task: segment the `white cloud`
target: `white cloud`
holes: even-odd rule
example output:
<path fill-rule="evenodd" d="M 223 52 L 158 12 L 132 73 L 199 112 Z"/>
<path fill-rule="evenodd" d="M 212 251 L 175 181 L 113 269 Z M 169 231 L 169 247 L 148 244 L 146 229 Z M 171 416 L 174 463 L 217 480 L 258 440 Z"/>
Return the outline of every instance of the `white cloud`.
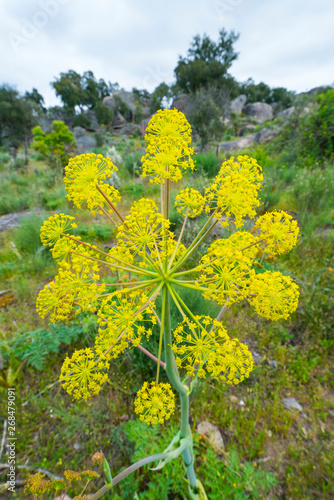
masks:
<path fill-rule="evenodd" d="M 118 82 L 124 88 L 146 88 L 151 91 L 162 81 L 173 82 L 173 72 L 180 54 L 185 56 L 194 34 L 205 34 L 217 41 L 221 27 L 241 33 L 236 48 L 240 54 L 230 71 L 240 82 L 252 77 L 256 82 L 263 81 L 272 86 L 284 86 L 300 92 L 322 84 L 333 83 L 333 32 L 334 4 L 329 0 L 308 1 L 300 0 L 214 0 L 170 1 L 168 5 L 160 0 L 96 0 L 2 0 L 0 7 L 0 58 L 2 82 L 14 83 L 21 92 L 36 87 L 44 96 L 48 105 L 56 104 L 57 100 L 49 83 L 62 72 L 73 69 L 81 73 L 86 70 L 92 70 L 97 78 Z"/>

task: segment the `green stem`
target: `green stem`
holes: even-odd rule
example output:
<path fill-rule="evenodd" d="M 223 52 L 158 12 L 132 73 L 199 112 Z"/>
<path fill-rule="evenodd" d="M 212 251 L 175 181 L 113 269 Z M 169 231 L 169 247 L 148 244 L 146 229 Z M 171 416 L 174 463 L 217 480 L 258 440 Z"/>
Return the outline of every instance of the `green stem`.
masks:
<path fill-rule="evenodd" d="M 162 453 L 147 457 L 137 462 L 129 467 L 113 478 L 112 485 L 107 485 L 103 486 L 100 490 L 90 497 L 90 500 L 97 500 L 111 489 L 124 478 L 139 468 L 152 462 L 162 460 L 166 458 L 167 454 L 166 453 Z"/>
<path fill-rule="evenodd" d="M 187 438 L 191 433 L 189 422 L 189 400 L 188 387 L 182 384 L 178 370 L 176 365 L 172 348 L 172 337 L 170 315 L 170 293 L 166 285 L 163 289 L 163 301 L 165 310 L 164 325 L 164 331 L 166 366 L 167 375 L 174 389 L 179 393 L 181 402 L 181 420 L 180 435 L 181 439 Z M 183 461 L 186 469 L 189 482 L 191 488 L 195 489 L 197 485 L 197 481 L 193 465 L 193 453 L 192 444 L 186 447 L 182 453 Z"/>

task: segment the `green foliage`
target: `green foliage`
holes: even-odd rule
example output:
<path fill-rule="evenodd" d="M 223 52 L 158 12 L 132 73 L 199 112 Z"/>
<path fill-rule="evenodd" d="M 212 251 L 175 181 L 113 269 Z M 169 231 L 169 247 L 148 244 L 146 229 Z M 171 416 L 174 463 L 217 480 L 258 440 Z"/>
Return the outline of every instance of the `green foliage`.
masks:
<path fill-rule="evenodd" d="M 96 147 L 103 147 L 104 145 L 104 138 L 101 132 L 98 131 L 94 133 L 94 140 L 95 138 Z"/>
<path fill-rule="evenodd" d="M 70 69 L 67 73 L 60 73 L 60 77 L 51 83 L 51 86 L 55 89 L 56 95 L 60 97 L 63 103 L 63 105 L 73 111 L 77 105 L 82 111 L 84 106 L 92 108 L 105 97 L 112 94 L 118 87 L 118 84 L 107 83 L 102 79 L 97 81 L 92 71 L 85 71 L 82 76 L 78 73 Z"/>
<path fill-rule="evenodd" d="M 164 99 L 170 100 L 168 99 L 170 99 L 172 95 L 170 87 L 165 83 L 164 82 L 160 84 L 159 84 L 152 93 L 150 97 L 150 103 L 151 101 L 150 109 L 150 113 L 152 114 L 156 113 L 159 109 L 163 109 L 164 107 L 163 103 Z"/>
<path fill-rule="evenodd" d="M 321 94 L 316 97 L 314 106 L 304 119 L 301 132 L 302 150 L 303 153 L 311 156 L 311 158 L 323 161 L 334 157 L 334 125 L 333 121 L 334 111 L 334 89 L 332 89 L 323 94 Z"/>
<path fill-rule="evenodd" d="M 0 86 L 0 146 L 4 142 L 3 137 L 8 145 L 13 148 L 15 157 L 18 147 L 31 136 L 31 129 L 36 123 L 36 117 L 34 111 L 34 106 L 32 102 L 19 96 L 19 93 L 7 84 Z"/>
<path fill-rule="evenodd" d="M 112 123 L 114 115 L 112 111 L 106 106 L 101 102 L 98 102 L 94 107 L 94 111 L 98 122 L 100 125 L 104 125 L 106 126 Z"/>
<path fill-rule="evenodd" d="M 67 206 L 66 194 L 64 186 L 55 190 L 46 190 L 41 194 L 40 201 L 43 207 L 47 208 L 49 210 L 55 210 L 61 207 Z"/>
<path fill-rule="evenodd" d="M 84 113 L 80 113 L 74 117 L 72 124 L 73 127 L 78 126 L 85 128 L 90 126 L 91 125 L 91 121 L 89 117 Z"/>
<path fill-rule="evenodd" d="M 283 87 L 271 88 L 266 84 L 261 82 L 257 85 L 251 77 L 246 82 L 239 85 L 240 94 L 244 94 L 247 98 L 247 102 L 262 102 L 270 104 L 276 103 L 276 111 L 292 106 L 294 98 L 294 93 L 290 91 Z"/>
<path fill-rule="evenodd" d="M 73 342 L 77 341 L 82 334 L 83 330 L 81 325 L 50 325 L 49 330 L 41 329 L 23 333 L 19 331 L 7 341 L 0 341 L 0 349 L 4 354 L 5 363 L 11 354 L 9 353 L 14 353 L 17 358 L 21 360 L 27 360 L 28 365 L 40 371 L 45 367 L 45 364 L 50 354 L 58 353 L 62 345 L 69 345 Z"/>
<path fill-rule="evenodd" d="M 7 165 L 9 162 L 11 158 L 8 154 L 0 152 L 0 165 Z"/>
<path fill-rule="evenodd" d="M 189 93 L 195 92 L 203 88 L 207 88 L 213 85 L 218 88 L 228 83 L 233 86 L 233 79 L 226 74 L 233 61 L 237 59 L 238 55 L 234 50 L 233 45 L 237 41 L 239 36 L 232 31 L 228 34 L 225 29 L 221 29 L 219 33 L 219 38 L 217 43 L 214 42 L 205 34 L 201 40 L 200 34 L 195 36 L 188 51 L 188 58 L 179 57 L 178 63 L 174 71 L 176 79 L 176 83 L 174 91 Z"/>
<path fill-rule="evenodd" d="M 213 500 L 230 499 L 240 500 L 255 499 L 260 499 L 277 484 L 277 480 L 271 473 L 259 470 L 249 462 L 241 463 L 238 454 L 232 450 L 227 456 L 226 461 L 219 459 L 211 448 L 201 445 L 198 434 L 194 434 L 194 445 L 195 455 L 200 462 L 198 466 L 200 478 L 205 487 L 208 497 Z M 124 479 L 114 491 L 121 494 L 115 498 L 134 498 L 156 500 L 182 499 L 187 497 L 187 485 L 182 479 L 185 473 L 179 457 L 165 466 L 159 473 L 159 480 L 155 480 L 154 473 L 149 471 L 147 467 L 136 474 L 130 476 Z M 152 454 L 161 453 L 168 445 L 177 431 L 175 425 L 165 429 L 162 434 L 159 426 L 149 427 L 147 424 L 134 420 L 118 428 L 118 434 L 124 432 L 129 443 L 123 442 L 122 447 L 126 446 L 127 452 L 131 454 L 132 463 Z"/>
<path fill-rule="evenodd" d="M 98 240 L 96 241 L 106 242 L 110 241 L 115 231 L 108 226 L 93 224 L 85 225 L 87 224 L 80 224 L 74 231 L 73 229 L 73 233 L 76 237 L 79 236 L 85 239 L 86 237 L 89 241 Z"/>
<path fill-rule="evenodd" d="M 16 158 L 13 163 L 12 167 L 15 171 L 16 170 L 23 172 L 25 169 L 25 162 L 24 158 Z"/>
<path fill-rule="evenodd" d="M 141 159 L 143 155 L 143 153 L 139 151 L 137 151 L 130 154 L 126 155 L 124 161 L 126 170 L 133 178 L 135 177 L 139 177 L 141 169 Z"/>
<path fill-rule="evenodd" d="M 212 151 L 208 153 L 201 153 L 196 155 L 195 158 L 196 172 L 201 175 L 206 175 L 211 178 L 217 175 L 221 167 L 221 163 L 215 154 Z"/>
<path fill-rule="evenodd" d="M 73 134 L 62 121 L 54 121 L 51 126 L 51 132 L 47 134 L 43 132 L 40 126 L 38 126 L 33 129 L 34 139 L 32 145 L 33 148 L 44 156 L 50 165 L 54 168 L 61 166 L 66 166 L 69 160 L 69 154 L 75 144 L 75 138 Z"/>

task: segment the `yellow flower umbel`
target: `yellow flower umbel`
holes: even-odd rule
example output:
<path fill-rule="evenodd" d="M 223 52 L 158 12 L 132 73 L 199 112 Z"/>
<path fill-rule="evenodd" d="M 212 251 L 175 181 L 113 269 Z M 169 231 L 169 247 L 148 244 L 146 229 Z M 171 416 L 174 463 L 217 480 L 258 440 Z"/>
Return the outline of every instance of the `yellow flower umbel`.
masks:
<path fill-rule="evenodd" d="M 216 217 L 221 219 L 225 217 L 222 221 L 222 226 L 228 226 L 230 219 L 234 220 L 236 227 L 242 227 L 244 217 L 254 218 L 256 214 L 255 208 L 260 205 L 257 195 L 260 188 L 260 184 L 263 179 L 262 170 L 255 160 L 246 156 L 238 156 L 236 160 L 232 157 L 223 163 L 221 168 L 215 180 L 206 191 L 206 197 L 208 202 L 207 211 L 214 210 Z"/>
<path fill-rule="evenodd" d="M 182 172 L 189 168 L 194 170 L 194 163 L 191 157 L 193 153 L 193 149 L 189 147 L 191 140 L 191 128 L 183 113 L 176 110 L 159 110 L 151 119 L 146 129 L 145 139 L 148 144 L 146 151 L 146 155 L 142 158 L 142 177 L 151 176 L 150 182 L 158 184 L 163 183 L 168 179 L 177 182 L 182 178 Z"/>
<path fill-rule="evenodd" d="M 66 358 L 61 371 L 60 380 L 63 381 L 63 388 L 76 399 L 81 400 L 85 400 L 99 393 L 103 384 L 108 378 L 107 369 L 109 368 L 109 364 L 106 359 L 99 359 L 91 348 L 87 348 L 75 352 L 71 358 Z"/>
<path fill-rule="evenodd" d="M 162 423 L 166 420 L 168 420 L 174 411 L 175 405 L 175 398 L 170 385 L 171 384 L 165 383 L 156 384 L 155 382 L 149 383 L 145 382 L 141 390 L 138 391 L 135 403 L 135 411 L 139 416 L 140 420 L 145 422 L 148 424 L 155 424 Z"/>
<path fill-rule="evenodd" d="M 287 318 L 297 307 L 298 295 L 297 285 L 288 277 L 276 272 L 262 271 L 261 259 L 286 253 L 297 243 L 298 225 L 285 212 L 274 212 L 259 217 L 251 232 L 238 230 L 246 219 L 253 219 L 260 204 L 258 194 L 263 177 L 261 168 L 254 159 L 244 155 L 224 161 L 218 174 L 209 187 L 200 191 L 184 186 L 176 193 L 175 208 L 184 218 L 181 230 L 175 236 L 169 217 L 169 202 L 171 183 L 181 181 L 183 173 L 193 169 L 190 126 L 183 114 L 176 110 L 161 110 L 152 117 L 146 131 L 147 150 L 143 160 L 142 176 L 159 185 L 161 190 L 157 199 L 143 198 L 134 202 L 127 214 L 122 215 L 116 206 L 120 193 L 103 182 L 116 168 L 110 160 L 94 154 L 82 155 L 72 159 L 66 169 L 65 186 L 70 200 L 79 208 L 86 205 L 93 213 L 98 212 L 106 216 L 116 235 L 114 246 L 107 251 L 76 238 L 72 231 L 76 226 L 73 217 L 61 214 L 50 217 L 41 228 L 42 243 L 50 248 L 60 267 L 56 277 L 41 290 L 37 300 L 37 310 L 42 317 L 51 314 L 51 321 L 68 321 L 81 311 L 92 311 L 97 315 L 99 328 L 94 348 L 79 350 L 65 360 L 61 375 L 66 390 L 75 398 L 84 400 L 98 393 L 107 377 L 109 361 L 121 355 L 125 349 L 135 347 L 141 350 L 157 363 L 156 382 L 145 382 L 135 401 L 135 410 L 142 420 L 150 424 L 161 423 L 171 417 L 175 404 L 172 388 L 180 394 L 183 439 L 188 435 L 187 415 L 193 378 L 212 376 L 224 383 L 238 384 L 248 377 L 253 368 L 253 359 L 248 347 L 229 335 L 221 320 L 225 308 L 246 299 L 257 313 L 269 319 Z M 184 301 L 183 289 L 199 291 L 205 299 L 219 303 L 223 309 L 216 320 L 191 309 Z M 218 223 L 231 232 L 228 237 L 212 240 L 194 265 L 190 259 L 196 257 L 201 245 Z M 190 245 L 185 246 L 182 239 L 190 219 L 208 217 Z M 172 305 L 181 313 L 182 321 L 172 334 L 170 316 Z M 159 341 L 157 357 L 141 345 L 143 339 L 150 341 Z M 171 385 L 159 381 L 160 369 L 165 369 Z M 187 378 L 187 383 L 181 379 L 179 368 Z"/>

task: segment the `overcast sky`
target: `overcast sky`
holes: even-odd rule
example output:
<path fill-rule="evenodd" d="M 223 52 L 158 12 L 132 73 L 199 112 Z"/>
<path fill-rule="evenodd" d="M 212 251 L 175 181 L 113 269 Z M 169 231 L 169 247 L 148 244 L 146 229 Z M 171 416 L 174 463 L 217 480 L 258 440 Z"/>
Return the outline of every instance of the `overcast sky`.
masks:
<path fill-rule="evenodd" d="M 273 87 L 282 86 L 299 92 L 309 90 L 314 87 L 334 83 L 334 0 L 168 0 L 122 0 L 0 0 L 0 84 L 9 83 L 22 92 L 36 87 L 43 95 L 48 106 L 60 104 L 49 83 L 62 72 L 72 69 L 80 73 L 86 70 L 92 70 L 96 77 L 115 82 L 127 90 L 137 87 L 152 91 L 162 81 L 171 84 L 174 80 L 173 71 L 180 55 L 186 56 L 191 41 L 196 34 L 207 34 L 213 41 L 218 41 L 219 31 L 223 27 L 241 34 L 235 47 L 239 54 L 238 60 L 233 63 L 230 72 L 239 82 L 251 77 L 258 83 L 263 81 Z"/>

